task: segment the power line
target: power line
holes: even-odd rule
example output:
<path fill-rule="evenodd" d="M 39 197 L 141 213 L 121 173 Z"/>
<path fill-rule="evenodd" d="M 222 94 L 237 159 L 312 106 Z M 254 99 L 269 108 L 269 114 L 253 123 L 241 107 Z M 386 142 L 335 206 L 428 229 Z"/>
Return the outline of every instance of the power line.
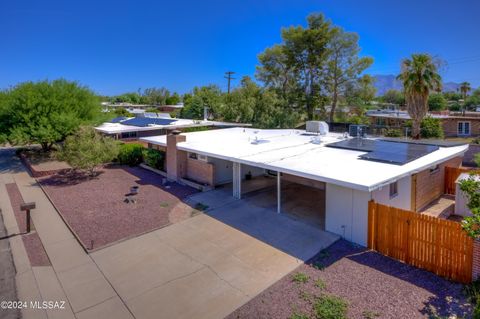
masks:
<path fill-rule="evenodd" d="M 228 95 L 230 93 L 231 81 L 231 80 L 236 79 L 231 76 L 236 73 L 232 71 L 228 71 L 226 72 L 225 73 L 224 79 L 225 77 L 228 81 L 228 87 L 227 91 Z"/>

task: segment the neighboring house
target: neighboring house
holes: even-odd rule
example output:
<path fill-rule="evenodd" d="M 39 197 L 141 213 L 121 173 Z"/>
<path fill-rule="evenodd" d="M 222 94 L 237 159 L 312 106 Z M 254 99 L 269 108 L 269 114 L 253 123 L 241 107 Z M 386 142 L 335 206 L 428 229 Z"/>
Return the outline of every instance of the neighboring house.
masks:
<path fill-rule="evenodd" d="M 444 166 L 457 167 L 461 165 L 463 155 L 469 146 L 458 144 L 424 144 L 361 138 L 344 138 L 342 134 L 331 133 L 321 136 L 301 130 L 263 130 L 247 128 L 229 128 L 220 130 L 198 132 L 141 138 L 149 147 L 164 150 L 166 154 L 166 174 L 170 180 L 193 181 L 200 184 L 231 189 L 234 198 L 240 198 L 251 191 L 264 193 L 264 202 L 257 203 L 263 207 L 276 207 L 278 212 L 289 213 L 309 219 L 316 219 L 322 229 L 341 235 L 351 241 L 365 246 L 367 241 L 368 202 L 372 199 L 379 203 L 417 212 L 444 194 Z"/>
<path fill-rule="evenodd" d="M 221 128 L 241 125 L 246 126 L 250 126 L 247 124 L 243 124 L 211 121 L 184 119 L 171 118 L 169 114 L 161 113 L 142 113 L 142 116 L 132 117 L 117 117 L 95 128 L 99 132 L 105 135 L 110 136 L 116 139 L 126 141 L 135 141 L 142 137 L 162 135 L 165 135 L 174 130 L 181 130 L 200 127 Z"/>
<path fill-rule="evenodd" d="M 432 112 L 428 115 L 434 118 L 438 118 L 442 123 L 445 138 L 446 137 L 459 137 L 480 136 L 480 113 L 474 112 L 452 112 L 444 111 L 442 112 Z M 370 110 L 365 115 L 371 118 L 371 127 L 376 128 L 385 128 L 402 129 L 411 118 L 406 111 L 382 110 Z"/>

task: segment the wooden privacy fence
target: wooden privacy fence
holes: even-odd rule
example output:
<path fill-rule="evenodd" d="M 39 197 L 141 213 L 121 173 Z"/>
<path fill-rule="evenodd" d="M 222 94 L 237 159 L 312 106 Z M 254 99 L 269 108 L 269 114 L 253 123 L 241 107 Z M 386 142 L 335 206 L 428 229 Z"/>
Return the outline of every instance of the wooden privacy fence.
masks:
<path fill-rule="evenodd" d="M 414 212 L 383 205 L 370 200 L 369 205 L 368 226 L 368 247 L 382 254 L 399 260 L 416 267 L 425 269 L 447 278 L 463 283 L 469 283 L 472 279 L 473 241 L 462 229 L 460 223 L 424 215 Z"/>
<path fill-rule="evenodd" d="M 445 167 L 445 188 L 444 193 L 446 194 L 455 195 L 456 191 L 456 186 L 455 182 L 461 173 L 470 172 L 474 171 L 473 170 L 469 168 L 451 167 Z"/>

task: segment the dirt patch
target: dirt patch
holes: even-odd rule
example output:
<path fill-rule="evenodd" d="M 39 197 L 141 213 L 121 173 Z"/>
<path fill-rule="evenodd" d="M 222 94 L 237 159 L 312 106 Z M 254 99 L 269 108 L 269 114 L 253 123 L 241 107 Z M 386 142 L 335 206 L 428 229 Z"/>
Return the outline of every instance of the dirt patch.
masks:
<path fill-rule="evenodd" d="M 312 306 L 316 297 L 323 295 L 332 295 L 340 297 L 348 302 L 348 318 L 428 318 L 434 314 L 444 317 L 455 315 L 459 317 L 470 317 L 471 307 L 463 292 L 463 286 L 441 278 L 432 273 L 412 267 L 363 248 L 356 247 L 348 242 L 340 240 L 325 251 L 320 253 L 306 264 L 302 265 L 230 315 L 226 318 L 290 318 L 293 313 L 304 314 L 309 318 L 316 318 Z M 295 280 L 303 277 L 307 276 L 308 280 Z"/>
<path fill-rule="evenodd" d="M 98 176 L 92 178 L 81 174 L 57 174 L 47 178 L 38 179 L 40 183 L 57 208 L 64 219 L 76 234 L 86 249 L 90 250 L 99 248 L 117 241 L 142 234 L 188 218 L 192 215 L 192 208 L 183 202 L 184 198 L 196 192 L 193 188 L 173 183 L 162 185 L 162 177 L 141 168 L 134 167 L 112 166 L 102 170 Z M 138 186 L 138 193 L 135 197 L 135 203 L 125 201 L 127 195 L 133 186 Z"/>
<path fill-rule="evenodd" d="M 50 266 L 51 264 L 49 259 L 45 251 L 42 243 L 37 233 L 36 232 L 28 234 L 21 236 L 28 255 L 30 262 L 31 266 Z"/>
<path fill-rule="evenodd" d="M 33 220 L 31 220 L 31 233 L 27 234 L 23 234 L 26 232 L 26 212 L 20 210 L 20 205 L 24 203 L 23 198 L 19 190 L 17 185 L 14 183 L 10 183 L 5 185 L 16 219 L 26 251 L 32 266 L 46 266 L 50 265 L 49 259 L 38 235 L 34 230 Z"/>

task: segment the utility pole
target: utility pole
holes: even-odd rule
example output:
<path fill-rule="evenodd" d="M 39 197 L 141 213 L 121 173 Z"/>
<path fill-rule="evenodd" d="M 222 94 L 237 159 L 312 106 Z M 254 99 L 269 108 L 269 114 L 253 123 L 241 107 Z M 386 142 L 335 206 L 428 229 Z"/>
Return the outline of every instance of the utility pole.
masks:
<path fill-rule="evenodd" d="M 228 71 L 226 72 L 225 73 L 224 79 L 225 77 L 228 81 L 228 87 L 227 91 L 228 95 L 230 93 L 231 81 L 231 80 L 236 79 L 231 76 L 236 73 L 232 71 Z"/>

